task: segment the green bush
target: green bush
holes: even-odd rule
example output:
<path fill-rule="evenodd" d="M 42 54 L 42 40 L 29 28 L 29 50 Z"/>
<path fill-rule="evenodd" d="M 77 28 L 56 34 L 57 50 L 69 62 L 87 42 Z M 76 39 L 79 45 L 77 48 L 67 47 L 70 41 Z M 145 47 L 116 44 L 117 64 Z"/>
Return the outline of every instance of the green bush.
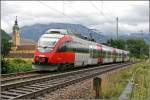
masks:
<path fill-rule="evenodd" d="M 5 63 L 2 68 L 3 68 L 2 71 L 4 73 L 11 73 L 22 72 L 31 71 L 32 69 L 32 60 L 30 59 L 20 59 L 16 58 L 18 59 L 8 59 L 3 63 Z M 7 64 L 6 62 L 7 60 Z"/>
<path fill-rule="evenodd" d="M 9 61 L 3 58 L 1 58 L 1 73 L 4 74 L 8 73 L 8 71 Z"/>

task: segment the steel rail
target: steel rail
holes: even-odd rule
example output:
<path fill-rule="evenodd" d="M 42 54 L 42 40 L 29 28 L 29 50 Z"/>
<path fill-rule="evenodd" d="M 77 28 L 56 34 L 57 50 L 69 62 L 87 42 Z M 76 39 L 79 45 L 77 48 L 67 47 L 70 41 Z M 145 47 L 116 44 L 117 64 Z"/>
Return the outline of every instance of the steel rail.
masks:
<path fill-rule="evenodd" d="M 39 71 L 31 71 L 29 72 L 24 72 L 18 73 L 4 74 L 2 78 L 1 76 L 1 84 L 11 83 L 9 82 L 13 83 L 13 81 L 20 81 L 33 78 L 44 76 L 53 74 L 62 73 L 60 72 L 52 71 L 47 73 L 47 72 L 42 73 Z M 72 69 L 70 69 L 62 72 L 65 72 L 73 70 L 77 70 L 87 68 L 91 66 L 86 66 L 88 67 L 84 67 Z M 95 67 L 94 65 L 93 67 Z"/>
<path fill-rule="evenodd" d="M 7 78 L 14 77 L 19 75 L 23 75 L 30 74 L 38 72 L 39 71 L 34 70 L 34 71 L 21 72 L 15 73 L 5 74 L 1 74 L 1 78 Z"/>
<path fill-rule="evenodd" d="M 20 81 L 33 78 L 44 76 L 51 74 L 49 73 L 50 74 L 46 73 L 45 74 L 43 73 L 44 74 L 37 73 L 36 74 L 26 75 L 22 76 L 22 75 L 18 77 L 7 78 L 5 79 L 1 79 L 1 84 L 4 84 L 17 81 Z"/>
<path fill-rule="evenodd" d="M 53 75 L 48 77 L 44 77 L 40 80 L 44 80 L 43 81 L 39 81 L 39 79 L 37 79 L 36 83 L 34 79 L 34 85 L 33 83 L 29 84 L 25 84 L 20 88 L 21 87 L 16 87 L 14 86 L 15 89 L 11 89 L 11 88 L 6 89 L 6 87 L 2 87 L 2 92 L 1 94 L 2 98 L 13 99 L 19 99 L 28 98 L 32 98 L 44 93 L 49 92 L 54 90 L 65 86 L 71 84 L 81 81 L 86 79 L 91 78 L 98 75 L 114 70 L 119 68 L 125 66 L 132 64 L 135 64 L 133 63 L 126 63 L 124 64 L 117 65 L 117 64 L 110 65 L 106 65 L 102 67 L 98 67 L 94 68 L 85 69 L 78 71 L 74 71 L 60 74 L 56 75 Z M 13 91 L 16 93 L 12 94 L 12 92 Z M 32 82 L 31 79 L 30 82 Z"/>
<path fill-rule="evenodd" d="M 18 87 L 25 85 L 28 85 L 33 84 L 39 82 L 41 82 L 54 79 L 56 78 L 60 78 L 71 74 L 74 74 L 86 71 L 98 69 L 106 67 L 109 67 L 113 65 L 114 66 L 118 64 L 110 64 L 112 65 L 107 65 L 101 66 L 90 68 L 84 69 L 73 71 L 71 71 L 63 73 L 54 74 L 38 77 L 36 77 L 32 79 L 24 80 L 17 82 L 8 83 L 4 84 L 1 84 L 1 89 L 2 91 L 5 90 Z"/>

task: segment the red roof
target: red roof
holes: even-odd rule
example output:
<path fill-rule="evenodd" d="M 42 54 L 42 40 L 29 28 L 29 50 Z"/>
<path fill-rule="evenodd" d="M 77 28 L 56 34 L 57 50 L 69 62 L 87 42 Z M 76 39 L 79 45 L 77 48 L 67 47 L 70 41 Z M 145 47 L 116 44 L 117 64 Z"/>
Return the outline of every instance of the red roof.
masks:
<path fill-rule="evenodd" d="M 20 53 L 22 54 L 18 53 L 9 53 L 7 56 L 7 57 L 12 58 L 33 58 L 34 56 L 34 54 L 32 53 Z"/>
<path fill-rule="evenodd" d="M 33 45 L 20 45 L 22 46 L 18 46 L 17 49 L 18 50 L 35 50 L 35 47 L 37 46 Z"/>

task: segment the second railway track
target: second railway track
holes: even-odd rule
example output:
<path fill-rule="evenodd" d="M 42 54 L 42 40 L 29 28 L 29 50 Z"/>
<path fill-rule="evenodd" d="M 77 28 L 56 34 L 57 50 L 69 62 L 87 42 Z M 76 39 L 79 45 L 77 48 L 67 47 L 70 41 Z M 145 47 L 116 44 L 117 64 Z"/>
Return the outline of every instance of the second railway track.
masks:
<path fill-rule="evenodd" d="M 30 71 L 28 72 L 22 72 L 16 73 L 6 74 L 2 74 L 1 77 L 1 84 L 11 83 L 17 81 L 15 82 L 20 81 L 22 81 L 28 79 L 26 80 L 33 78 L 39 77 L 52 74 L 57 73 L 55 72 L 50 72 L 52 73 L 46 72 L 34 71 Z"/>
<path fill-rule="evenodd" d="M 3 84 L 1 84 L 1 98 L 4 99 L 20 99 L 29 98 L 27 99 L 35 98 L 35 97 L 44 93 L 52 91 L 61 87 L 81 81 L 104 73 L 118 68 L 132 64 L 134 63 L 129 62 L 127 63 L 121 64 L 117 64 L 105 65 L 91 68 L 74 71 L 67 72 L 63 73 L 60 73 L 52 75 L 47 75 L 33 78 L 33 79 L 26 80 L 18 82 L 9 83 Z"/>
<path fill-rule="evenodd" d="M 61 72 L 51 71 L 52 72 L 46 71 L 43 72 L 39 71 L 29 71 L 27 72 L 22 72 L 16 73 L 6 74 L 2 74 L 1 77 L 1 84 L 5 84 L 9 83 L 18 82 L 31 79 L 38 77 L 40 77 L 48 75 L 57 74 Z M 66 71 L 62 71 L 65 72 L 73 70 L 76 70 L 83 69 L 85 68 L 77 68 L 75 69 L 71 69 Z M 88 68 L 87 66 L 86 68 Z"/>

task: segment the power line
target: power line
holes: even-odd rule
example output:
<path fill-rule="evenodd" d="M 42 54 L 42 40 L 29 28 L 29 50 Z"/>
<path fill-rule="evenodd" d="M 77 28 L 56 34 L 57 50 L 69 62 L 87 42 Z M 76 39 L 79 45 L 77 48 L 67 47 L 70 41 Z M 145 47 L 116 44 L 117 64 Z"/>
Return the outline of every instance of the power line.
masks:
<path fill-rule="evenodd" d="M 63 15 L 64 16 L 69 18 L 75 22 L 80 23 L 76 20 L 75 20 L 71 17 L 60 11 L 51 7 L 40 1 L 36 1 L 40 3 L 49 9 L 53 10 Z"/>
<path fill-rule="evenodd" d="M 110 17 L 114 18 L 113 19 L 117 17 L 115 16 L 114 16 L 108 8 L 105 8 L 105 11 L 106 9 L 109 13 L 110 14 L 112 15 L 110 16 L 108 17 Z M 120 27 L 126 29 L 124 26 L 125 25 L 120 24 Z M 119 27 L 119 26 L 118 25 L 118 27 Z M 125 32 L 125 31 L 124 30 L 124 32 Z"/>
<path fill-rule="evenodd" d="M 114 21 L 108 19 L 111 19 L 107 17 L 103 11 L 101 11 L 91 2 L 91 3 L 94 7 L 95 8 L 100 12 L 101 12 L 101 14 L 105 16 L 109 21 L 109 22 L 113 23 Z M 107 8 L 104 8 L 108 10 L 107 11 L 112 15 L 110 16 L 109 17 L 113 16 L 111 17 L 114 19 L 116 19 L 116 15 L 115 17 Z M 102 10 L 104 9 L 103 2 L 102 0 L 101 4 L 102 2 L 101 7 L 102 5 Z M 127 29 L 121 24 L 120 23 L 120 27 L 125 28 L 123 29 Z M 119 27 L 119 26 L 118 25 L 118 27 Z M 123 30 L 122 29 L 122 31 L 123 31 Z M 124 30 L 124 32 L 125 32 L 125 31 Z"/>
<path fill-rule="evenodd" d="M 64 0 L 63 3 L 63 12 L 60 11 L 51 7 L 40 1 L 37 1 L 40 3 L 48 8 L 48 9 L 53 10 L 61 14 L 66 17 L 67 17 L 75 22 L 80 23 L 80 22 L 69 16 L 64 13 Z M 113 21 L 108 19 L 107 15 L 106 17 L 105 14 L 101 11 L 91 2 L 90 2 L 93 7 L 98 11 L 100 15 L 103 15 L 106 19 L 107 17 L 107 20 L 111 23 L 113 23 Z M 73 9 L 73 8 L 72 7 L 72 9 Z M 75 12 L 75 9 L 74 10 Z M 76 12 L 77 12 L 77 11 L 76 10 Z M 81 14 L 81 13 L 80 12 L 80 14 Z M 122 26 L 122 25 L 121 24 L 121 26 Z"/>
<path fill-rule="evenodd" d="M 89 1 L 92 6 L 98 11 L 100 15 L 103 15 L 106 19 L 107 17 L 107 19 L 110 23 L 114 23 L 111 19 L 110 21 L 106 15 L 105 17 L 105 15 L 102 11 L 98 9 L 96 5 L 91 1 Z"/>

